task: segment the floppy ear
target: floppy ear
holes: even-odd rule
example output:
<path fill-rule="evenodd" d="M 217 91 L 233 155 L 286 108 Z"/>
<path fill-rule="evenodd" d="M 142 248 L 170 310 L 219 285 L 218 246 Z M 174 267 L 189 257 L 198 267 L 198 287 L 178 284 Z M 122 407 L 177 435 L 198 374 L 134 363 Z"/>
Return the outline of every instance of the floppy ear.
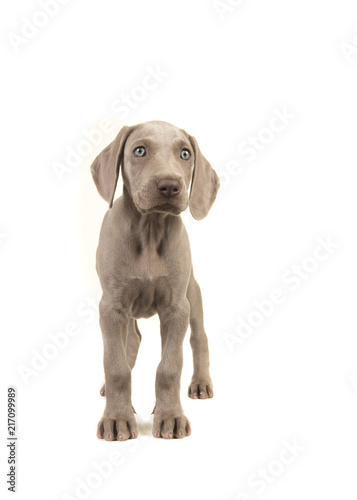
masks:
<path fill-rule="evenodd" d="M 189 206 L 191 214 L 196 220 L 200 220 L 206 217 L 215 200 L 220 184 L 218 176 L 210 164 L 202 154 L 194 137 L 189 136 L 190 141 L 194 151 L 194 169 L 189 200 Z"/>
<path fill-rule="evenodd" d="M 124 126 L 120 131 L 114 141 L 110 144 L 96 157 L 91 166 L 91 172 L 99 194 L 109 203 L 109 208 L 111 208 L 113 204 L 113 200 L 117 184 L 120 167 L 122 160 L 125 142 L 133 127 Z"/>

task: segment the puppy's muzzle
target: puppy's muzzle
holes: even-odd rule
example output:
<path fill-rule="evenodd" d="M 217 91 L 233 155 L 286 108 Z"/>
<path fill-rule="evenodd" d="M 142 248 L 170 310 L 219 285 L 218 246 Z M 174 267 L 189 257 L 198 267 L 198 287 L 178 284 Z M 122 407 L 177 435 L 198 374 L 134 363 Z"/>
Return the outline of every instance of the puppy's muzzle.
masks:
<path fill-rule="evenodd" d="M 157 182 L 157 188 L 161 195 L 165 198 L 171 198 L 177 196 L 181 191 L 181 185 L 179 181 L 174 179 L 161 179 L 161 180 Z"/>

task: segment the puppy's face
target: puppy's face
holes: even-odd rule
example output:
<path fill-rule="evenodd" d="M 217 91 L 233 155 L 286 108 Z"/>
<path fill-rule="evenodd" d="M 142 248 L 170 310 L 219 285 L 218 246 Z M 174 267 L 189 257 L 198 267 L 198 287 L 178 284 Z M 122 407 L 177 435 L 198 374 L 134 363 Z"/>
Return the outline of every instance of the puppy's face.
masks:
<path fill-rule="evenodd" d="M 164 122 L 149 122 L 137 126 L 129 135 L 125 144 L 122 171 L 124 183 L 130 193 L 137 210 L 143 214 L 155 212 L 171 213 L 176 216 L 188 207 L 189 199 L 189 189 L 192 177 L 194 165 L 194 151 L 188 136 L 184 131 Z"/>

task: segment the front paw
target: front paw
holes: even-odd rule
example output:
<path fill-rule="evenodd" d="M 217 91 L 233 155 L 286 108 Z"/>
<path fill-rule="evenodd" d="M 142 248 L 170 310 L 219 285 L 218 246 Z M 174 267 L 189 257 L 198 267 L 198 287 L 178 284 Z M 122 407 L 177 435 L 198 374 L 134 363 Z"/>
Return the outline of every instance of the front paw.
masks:
<path fill-rule="evenodd" d="M 129 412 L 108 416 L 103 415 L 102 419 L 99 421 L 97 429 L 97 438 L 109 441 L 115 441 L 113 440 L 123 441 L 136 438 L 138 434 L 137 424 L 135 419 L 134 414 L 129 411 Z"/>
<path fill-rule="evenodd" d="M 176 415 L 176 412 L 162 411 L 159 409 L 155 408 L 154 413 L 153 432 L 153 436 L 159 438 L 161 437 L 165 439 L 179 438 L 183 438 L 191 434 L 191 429 L 190 422 L 184 414 L 180 412 Z"/>
<path fill-rule="evenodd" d="M 199 380 L 193 379 L 188 389 L 188 396 L 192 399 L 204 399 L 213 398 L 214 393 L 213 392 L 213 386 L 212 381 L 208 380 Z"/>

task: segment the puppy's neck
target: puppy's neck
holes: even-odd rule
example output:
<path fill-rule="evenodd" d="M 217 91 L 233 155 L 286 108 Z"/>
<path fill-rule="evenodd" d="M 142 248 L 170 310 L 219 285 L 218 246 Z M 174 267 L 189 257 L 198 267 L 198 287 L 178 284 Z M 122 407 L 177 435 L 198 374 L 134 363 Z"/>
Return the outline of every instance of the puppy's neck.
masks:
<path fill-rule="evenodd" d="M 179 217 L 169 214 L 156 212 L 148 214 L 143 214 L 138 211 L 126 187 L 124 186 L 122 195 L 125 209 L 130 219 L 130 234 L 137 254 L 141 254 L 143 252 L 147 252 L 161 256 L 165 249 L 165 244 L 170 224 L 175 223 L 174 219 L 179 219 Z"/>

